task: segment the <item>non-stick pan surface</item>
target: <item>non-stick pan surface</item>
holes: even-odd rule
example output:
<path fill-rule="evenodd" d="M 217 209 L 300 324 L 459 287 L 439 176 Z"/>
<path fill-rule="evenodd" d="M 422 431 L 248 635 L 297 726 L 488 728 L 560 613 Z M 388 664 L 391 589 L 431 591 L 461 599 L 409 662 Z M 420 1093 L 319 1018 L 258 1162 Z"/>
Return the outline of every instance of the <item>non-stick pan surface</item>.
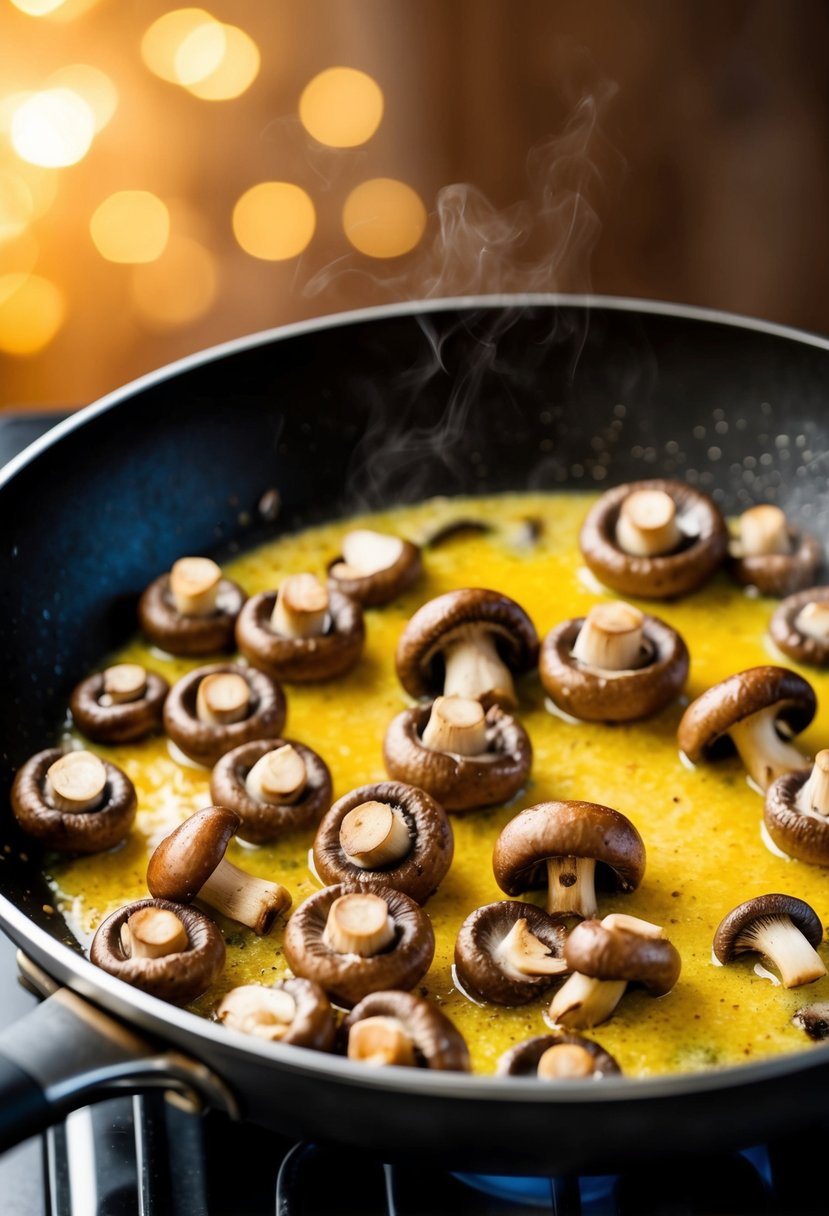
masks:
<path fill-rule="evenodd" d="M 135 628 L 135 604 L 143 586 L 184 552 L 232 553 L 278 532 L 362 508 L 414 500 L 429 495 L 555 488 L 602 488 L 629 478 L 675 475 L 712 492 L 727 512 L 759 500 L 779 502 L 815 531 L 825 513 L 829 342 L 718 314 L 627 301 L 512 297 L 438 302 L 353 314 L 264 334 L 200 355 L 129 386 L 74 417 L 8 467 L 0 487 L 0 534 L 6 569 L 0 585 L 0 662 L 5 674 L 0 723 L 4 791 L 19 763 L 55 738 L 73 683 Z M 390 1159 L 422 1153 L 457 1168 L 507 1172 L 612 1169 L 661 1151 L 747 1144 L 825 1112 L 829 1049 L 690 1077 L 574 1083 L 554 1092 L 528 1081 L 366 1068 L 305 1050 L 261 1045 L 123 986 L 88 963 L 55 912 L 30 847 L 16 832 L 4 797 L 0 913 L 3 927 L 48 974 L 144 1034 L 207 1065 L 233 1091 L 243 1115 L 285 1132 L 368 1147 Z M 49 1116 L 55 1085 L 38 1105 L 49 1066 L 37 1064 L 44 1033 L 23 1029 L 0 1043 L 0 1083 L 37 1108 L 26 1128 Z M 61 1083 L 64 1108 L 73 1085 Z M 274 489 L 281 506 L 273 521 Z"/>

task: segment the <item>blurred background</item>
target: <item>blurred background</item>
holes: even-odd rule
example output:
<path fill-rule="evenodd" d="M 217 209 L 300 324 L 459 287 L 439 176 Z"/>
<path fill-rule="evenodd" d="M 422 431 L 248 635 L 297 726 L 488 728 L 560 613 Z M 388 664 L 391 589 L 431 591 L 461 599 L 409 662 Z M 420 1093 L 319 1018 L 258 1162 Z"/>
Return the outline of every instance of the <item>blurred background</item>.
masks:
<path fill-rule="evenodd" d="M 829 7 L 818 0 L 325 0 L 210 0 L 206 10 L 149 0 L 0 0 L 0 407 L 80 406 L 147 371 L 215 343 L 282 323 L 366 305 L 429 296 L 520 290 L 596 291 L 719 307 L 829 334 L 829 75 L 826 71 Z"/>

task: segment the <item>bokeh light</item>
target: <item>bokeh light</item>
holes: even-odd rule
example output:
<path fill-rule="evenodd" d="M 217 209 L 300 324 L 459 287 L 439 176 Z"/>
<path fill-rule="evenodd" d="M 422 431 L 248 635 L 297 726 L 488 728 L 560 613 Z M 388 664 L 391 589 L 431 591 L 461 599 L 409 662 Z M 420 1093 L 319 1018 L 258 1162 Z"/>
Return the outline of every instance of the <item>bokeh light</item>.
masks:
<path fill-rule="evenodd" d="M 224 52 L 222 60 L 212 72 L 187 86 L 188 91 L 201 100 L 212 101 L 230 100 L 243 94 L 258 76 L 261 61 L 259 49 L 253 39 L 238 27 L 226 24 L 221 27 L 224 38 Z"/>
<path fill-rule="evenodd" d="M 108 261 L 119 263 L 144 263 L 154 261 L 163 253 L 169 237 L 170 223 L 167 207 L 158 197 L 148 191 L 128 190 L 113 193 L 97 207 L 90 220 L 90 233 L 98 252 Z"/>
<path fill-rule="evenodd" d="M 0 243 L 13 239 L 22 233 L 30 222 L 34 211 L 34 203 L 32 192 L 24 178 L 20 174 L 6 170 L 0 170 Z"/>
<path fill-rule="evenodd" d="M 193 35 L 205 26 L 220 26 L 219 22 L 206 11 L 199 8 L 185 8 L 171 11 L 158 19 L 145 31 L 141 44 L 141 53 L 146 66 L 156 75 L 169 83 L 180 83 L 178 56 L 182 46 Z"/>
<path fill-rule="evenodd" d="M 70 89 L 85 101 L 93 113 L 96 133 L 100 132 L 107 124 L 115 112 L 118 102 L 118 91 L 112 80 L 101 70 L 93 66 L 85 64 L 71 64 L 51 75 L 49 82 L 50 86 Z"/>
<path fill-rule="evenodd" d="M 11 0 L 12 4 L 22 12 L 28 15 L 37 17 L 49 15 L 60 7 L 64 2 L 64 0 Z"/>
<path fill-rule="evenodd" d="M 19 157 L 33 164 L 52 168 L 65 167 L 79 162 L 87 153 L 95 133 L 95 118 L 92 110 L 86 101 L 71 89 L 55 88 L 31 94 L 17 104 L 11 123 L 12 143 Z"/>
<path fill-rule="evenodd" d="M 174 62 L 176 82 L 186 86 L 196 83 L 214 72 L 221 64 L 225 55 L 227 43 L 225 28 L 220 22 L 211 19 L 196 26 L 182 39 L 175 53 Z"/>
<path fill-rule="evenodd" d="M 362 71 L 345 67 L 335 67 L 323 71 L 311 80 L 302 93 L 299 104 L 300 119 L 307 132 L 319 142 L 334 147 L 354 147 L 364 143 L 374 135 L 382 119 L 384 102 L 382 90 L 372 77 Z"/>
<path fill-rule="evenodd" d="M 63 295 L 56 285 L 41 276 L 14 273 L 0 276 L 0 351 L 13 355 L 29 355 L 38 352 L 52 340 L 62 325 L 66 310 Z"/>
<path fill-rule="evenodd" d="M 245 251 L 255 257 L 266 260 L 285 260 L 298 256 L 309 244 L 316 226 L 316 215 L 314 205 L 310 197 L 301 187 L 289 182 L 263 182 L 251 188 L 237 201 L 233 213 L 233 231 L 238 242 Z"/>
<path fill-rule="evenodd" d="M 130 290 L 133 305 L 137 315 L 149 329 L 167 329 L 189 324 L 206 314 L 214 304 L 218 291 L 218 271 L 215 256 L 200 243 L 188 237 L 178 236 L 170 239 L 162 257 L 153 263 L 136 267 L 132 275 Z"/>
<path fill-rule="evenodd" d="M 348 240 L 359 251 L 373 258 L 393 258 L 407 253 L 417 245 L 425 230 L 427 215 L 423 202 L 413 188 L 398 179 L 376 178 L 361 183 L 349 194 L 343 209 L 343 227 Z"/>

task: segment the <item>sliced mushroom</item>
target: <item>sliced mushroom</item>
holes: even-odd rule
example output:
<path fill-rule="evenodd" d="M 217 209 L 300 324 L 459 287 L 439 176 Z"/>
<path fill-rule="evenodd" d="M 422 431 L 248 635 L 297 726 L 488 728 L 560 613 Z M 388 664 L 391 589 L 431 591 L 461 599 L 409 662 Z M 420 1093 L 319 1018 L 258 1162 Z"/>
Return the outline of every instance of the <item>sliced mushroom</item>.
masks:
<path fill-rule="evenodd" d="M 606 1076 L 621 1075 L 621 1070 L 616 1060 L 597 1043 L 577 1034 L 563 1032 L 536 1036 L 517 1044 L 502 1055 L 497 1064 L 496 1075 L 533 1076 L 546 1081 L 565 1081 L 585 1079 L 599 1080 Z"/>
<path fill-rule="evenodd" d="M 542 684 L 554 703 L 575 718 L 587 721 L 633 721 L 653 715 L 670 703 L 681 691 L 688 674 L 689 657 L 686 645 L 676 630 L 658 618 L 644 615 L 634 607 L 618 601 L 595 605 L 585 617 L 564 621 L 547 635 L 541 649 L 539 669 Z"/>
<path fill-rule="evenodd" d="M 77 728 L 92 741 L 108 744 L 136 741 L 161 728 L 163 707 L 169 688 L 167 681 L 154 672 L 149 672 L 139 664 L 124 663 L 114 665 L 81 681 L 73 690 L 70 697 L 70 709 Z"/>
<path fill-rule="evenodd" d="M 817 754 L 812 768 L 783 774 L 772 783 L 766 792 L 764 806 L 764 822 L 770 838 L 782 852 L 799 860 L 822 866 L 829 866 L 829 750 L 822 750 Z"/>
<path fill-rule="evenodd" d="M 603 584 L 624 595 L 650 599 L 673 598 L 693 591 L 709 579 L 722 564 L 726 556 L 729 537 L 727 526 L 718 508 L 708 496 L 679 481 L 658 479 L 619 485 L 603 495 L 588 513 L 580 533 L 580 548 L 588 567 Z"/>
<path fill-rule="evenodd" d="M 289 978 L 269 986 L 250 984 L 234 988 L 224 996 L 217 1010 L 217 1020 L 231 1028 L 267 1041 L 306 1047 L 322 1051 L 329 1051 L 333 1048 L 337 1032 L 334 1014 L 324 990 L 313 981 L 301 978 Z"/>
<path fill-rule="evenodd" d="M 216 764 L 222 755 L 251 740 L 278 737 L 284 725 L 286 713 L 285 697 L 278 683 L 265 673 L 236 664 L 215 664 L 195 669 L 175 683 L 164 706 L 163 722 L 167 734 L 188 758 L 207 767 Z"/>
<path fill-rule="evenodd" d="M 725 916 L 714 933 L 713 950 L 716 960 L 724 965 L 734 960 L 737 955 L 750 951 L 759 953 L 778 970 L 783 987 L 788 988 L 810 983 L 826 974 L 826 969 L 816 950 L 823 937 L 823 929 L 820 919 L 810 905 L 793 895 L 767 894 L 744 902 Z"/>
<path fill-rule="evenodd" d="M 350 1008 L 371 992 L 392 988 L 409 989 L 419 982 L 431 964 L 436 945 L 430 919 L 418 904 L 403 893 L 390 888 L 376 887 L 369 891 L 356 884 L 338 884 L 318 891 L 297 908 L 286 924 L 283 952 L 294 974 L 317 981 L 340 1006 Z"/>
<path fill-rule="evenodd" d="M 215 982 L 223 971 L 226 951 L 222 934 L 213 921 L 197 909 L 162 899 L 145 899 L 127 905 L 110 914 L 97 929 L 90 948 L 90 959 L 95 965 L 131 985 L 173 1004 L 184 1005 L 193 1001 Z"/>
<path fill-rule="evenodd" d="M 708 689 L 687 707 L 679 724 L 677 734 L 679 749 L 694 764 L 703 759 L 714 760 L 731 746 L 736 749 L 753 781 L 763 792 L 780 774 L 804 768 L 809 761 L 790 741 L 793 735 L 804 729 L 812 719 L 816 710 L 816 696 L 809 682 L 790 670 L 775 666 L 760 666 L 734 675 Z"/>
<path fill-rule="evenodd" d="M 355 529 L 345 534 L 342 543 L 342 554 L 329 566 L 328 575 L 338 589 L 365 607 L 382 606 L 397 598 L 416 582 L 422 571 L 420 551 L 416 545 L 399 537 L 365 529 Z"/>
<path fill-rule="evenodd" d="M 499 592 L 476 588 L 467 588 L 446 593 L 422 605 L 408 622 L 398 643 L 396 661 L 398 677 L 408 693 L 417 698 L 444 694 L 479 700 L 486 706 L 496 703 L 507 709 L 517 705 L 513 677 L 530 669 L 537 659 L 538 639 L 534 626 L 525 612 L 515 601 Z"/>
<path fill-rule="evenodd" d="M 521 723 L 494 704 L 485 713 L 479 701 L 454 696 L 436 698 L 434 702 L 405 710 L 393 719 L 386 733 L 383 748 L 385 765 L 390 777 L 425 789 L 449 811 L 460 812 L 509 801 L 527 781 L 532 761 L 532 745 Z"/>
<path fill-rule="evenodd" d="M 456 974 L 464 990 L 499 1005 L 516 1006 L 532 1001 L 543 989 L 560 980 L 568 973 L 563 957 L 563 949 L 566 935 L 564 927 L 534 905 L 513 901 L 499 901 L 477 908 L 467 917 L 458 933 L 454 953 Z"/>
<path fill-rule="evenodd" d="M 262 936 L 269 932 L 276 918 L 291 905 L 291 895 L 281 884 L 261 879 L 238 868 L 225 858 L 227 846 L 240 824 L 239 816 L 233 811 L 216 805 L 197 811 L 160 842 L 148 862 L 147 885 L 153 896 L 186 904 L 197 898 L 229 918 L 249 927 Z"/>
<path fill-rule="evenodd" d="M 645 848 L 641 837 L 632 823 L 620 812 L 602 805 L 579 801 L 549 801 L 525 809 L 506 824 L 496 841 L 493 854 L 493 871 L 499 887 L 511 897 L 530 889 L 547 886 L 547 913 L 556 916 L 592 917 L 597 909 L 596 886 L 600 885 L 612 891 L 628 893 L 636 889 L 642 880 L 645 867 Z"/>
<path fill-rule="evenodd" d="M 433 1003 L 404 991 L 375 991 L 364 997 L 345 1018 L 342 1029 L 346 1037 L 348 1058 L 373 1066 L 399 1065 L 449 1071 L 470 1071 L 470 1063 L 468 1047 L 462 1035 L 450 1020 Z"/>
<path fill-rule="evenodd" d="M 816 538 L 791 526 L 781 508 L 768 504 L 762 504 L 746 510 L 737 520 L 737 534 L 729 546 L 731 572 L 739 584 L 756 586 L 762 594 L 770 596 L 787 596 L 808 587 L 813 583 L 822 558 L 821 548 Z"/>
<path fill-rule="evenodd" d="M 829 1002 L 817 1002 L 798 1009 L 792 1019 L 793 1024 L 804 1031 L 813 1041 L 822 1041 L 829 1037 Z"/>
<path fill-rule="evenodd" d="M 352 790 L 333 805 L 321 822 L 313 846 L 314 863 L 321 880 L 329 884 L 348 882 L 364 888 L 390 887 L 403 892 L 419 903 L 425 903 L 449 871 L 454 851 L 453 832 L 443 807 L 423 790 L 398 782 L 384 782 Z"/>
<path fill-rule="evenodd" d="M 211 796 L 216 804 L 228 807 L 238 813 L 241 822 L 236 834 L 242 839 L 255 844 L 263 844 L 290 832 L 316 826 L 331 804 L 332 784 L 330 771 L 318 753 L 298 742 L 277 738 L 250 741 L 222 755 L 212 770 L 210 781 Z"/>
<path fill-rule="evenodd" d="M 829 666 L 829 587 L 819 586 L 806 589 L 786 597 L 777 607 L 770 620 L 769 631 L 772 640 L 781 651 L 797 662 L 813 666 L 824 667 Z"/>
<path fill-rule="evenodd" d="M 133 784 L 121 769 L 87 751 L 79 750 L 64 753 L 58 749 L 47 749 L 31 757 L 17 772 L 11 789 L 11 805 L 16 819 L 24 831 L 47 848 L 63 852 L 87 854 L 105 851 L 121 843 L 129 833 L 137 813 L 137 796 Z"/>
<path fill-rule="evenodd" d="M 141 629 L 153 644 L 170 654 L 186 656 L 203 656 L 230 649 L 233 645 L 235 621 L 245 600 L 245 593 L 236 583 L 223 577 L 220 568 L 210 559 L 199 557 L 184 557 L 175 562 L 169 573 L 160 576 L 145 589 L 139 601 L 138 614 Z"/>

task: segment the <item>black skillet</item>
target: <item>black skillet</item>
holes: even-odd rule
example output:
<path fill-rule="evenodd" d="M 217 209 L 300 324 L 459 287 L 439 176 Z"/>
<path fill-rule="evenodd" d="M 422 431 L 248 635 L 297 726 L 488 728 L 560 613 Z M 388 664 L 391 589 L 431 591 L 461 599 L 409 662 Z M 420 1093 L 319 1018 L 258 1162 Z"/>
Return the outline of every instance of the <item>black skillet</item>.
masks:
<path fill-rule="evenodd" d="M 282 530 L 363 508 L 446 494 L 533 488 L 599 488 L 626 479 L 675 474 L 713 493 L 727 512 L 761 499 L 780 501 L 815 530 L 825 513 L 829 342 L 772 326 L 688 309 L 605 299 L 492 297 L 381 309 L 290 327 L 207 352 L 132 384 L 72 418 L 13 462 L 0 479 L 2 554 L 0 660 L 6 677 L 0 707 L 3 787 L 23 760 L 55 738 L 72 684 L 133 631 L 139 590 L 183 553 L 211 551 L 221 557 Z M 29 977 L 43 991 L 60 990 L 0 1038 L 0 1148 L 14 1143 L 72 1108 L 120 1089 L 162 1085 L 189 1101 L 212 1103 L 290 1135 L 366 1147 L 390 1160 L 423 1154 L 452 1168 L 498 1172 L 603 1171 L 660 1153 L 752 1144 L 826 1112 L 829 1048 L 701 1075 L 570 1084 L 555 1091 L 528 1081 L 365 1067 L 304 1050 L 256 1043 L 129 988 L 90 965 L 54 911 L 34 856 L 15 832 L 5 798 L 0 869 L 0 923 L 27 956 Z"/>

